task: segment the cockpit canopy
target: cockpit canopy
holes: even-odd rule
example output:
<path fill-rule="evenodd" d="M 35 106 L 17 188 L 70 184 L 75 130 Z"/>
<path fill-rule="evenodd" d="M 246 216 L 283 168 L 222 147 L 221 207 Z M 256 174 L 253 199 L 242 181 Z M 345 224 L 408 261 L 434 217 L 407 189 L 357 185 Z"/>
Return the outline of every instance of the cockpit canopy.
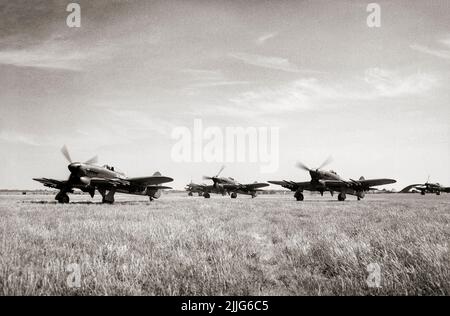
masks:
<path fill-rule="evenodd" d="M 328 171 L 333 174 L 337 175 L 337 173 L 333 170 Z"/>
<path fill-rule="evenodd" d="M 114 172 L 115 170 L 115 168 L 113 166 L 105 165 L 102 167 L 106 168 L 106 169 Z"/>

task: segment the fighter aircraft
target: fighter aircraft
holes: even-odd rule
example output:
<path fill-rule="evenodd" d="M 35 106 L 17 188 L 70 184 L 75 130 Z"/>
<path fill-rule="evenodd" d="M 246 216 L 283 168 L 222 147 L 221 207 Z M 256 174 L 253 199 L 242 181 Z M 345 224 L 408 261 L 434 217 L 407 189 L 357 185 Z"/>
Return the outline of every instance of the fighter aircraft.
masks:
<path fill-rule="evenodd" d="M 320 170 L 331 162 L 331 156 L 317 168 L 312 170 L 302 163 L 298 162 L 297 167 L 309 172 L 311 180 L 307 182 L 281 181 L 268 181 L 269 183 L 276 184 L 295 192 L 294 197 L 299 201 L 303 201 L 304 199 L 303 191 L 317 191 L 323 196 L 324 192 L 329 191 L 333 197 L 334 192 L 339 192 L 338 197 L 338 201 L 345 201 L 347 193 L 348 194 L 357 196 L 358 201 L 364 197 L 366 192 L 374 189 L 373 186 L 376 186 L 395 183 L 396 181 L 392 179 L 375 179 L 367 180 L 362 177 L 358 180 L 343 180 L 334 170 L 326 171 Z"/>
<path fill-rule="evenodd" d="M 159 185 L 164 183 L 173 182 L 172 178 L 166 177 L 157 172 L 152 176 L 147 177 L 129 178 L 109 165 L 97 166 L 97 157 L 92 158 L 83 163 L 79 162 L 73 162 L 66 145 L 60 150 L 69 163 L 68 167 L 70 174 L 68 180 L 58 180 L 43 178 L 34 178 L 33 180 L 41 182 L 44 186 L 60 190 L 54 199 L 61 203 L 69 203 L 69 198 L 68 193 L 72 193 L 76 189 L 86 192 L 93 198 L 96 190 L 101 194 L 103 203 L 114 204 L 114 193 L 122 193 L 148 196 L 151 201 L 160 197 L 162 189 L 172 189 L 169 187 Z"/>
<path fill-rule="evenodd" d="M 410 185 L 401 190 L 399 193 L 407 193 L 411 191 L 409 190 L 415 190 L 420 191 L 421 195 L 425 195 L 427 193 L 435 193 L 436 195 L 440 195 L 442 191 L 443 192 L 450 193 L 450 187 L 445 187 L 441 185 L 438 183 L 430 183 L 429 180 L 429 176 L 425 184 L 416 184 Z"/>
<path fill-rule="evenodd" d="M 204 192 L 203 196 L 206 198 L 210 198 L 210 193 L 216 193 L 224 195 L 229 194 L 232 199 L 236 199 L 238 194 L 251 195 L 253 199 L 257 196 L 257 192 L 263 191 L 259 189 L 270 185 L 266 183 L 260 183 L 256 182 L 251 184 L 242 184 L 238 182 L 234 179 L 230 177 L 220 177 L 220 175 L 226 166 L 222 166 L 222 167 L 216 176 L 211 177 L 207 176 L 202 177 L 205 180 L 212 180 L 214 185 L 204 187 Z"/>
<path fill-rule="evenodd" d="M 198 196 L 202 196 L 204 191 L 204 187 L 208 186 L 205 184 L 196 184 L 192 182 L 192 179 L 190 183 L 186 185 L 185 189 L 188 193 L 188 196 L 193 196 L 194 193 L 198 193 Z"/>

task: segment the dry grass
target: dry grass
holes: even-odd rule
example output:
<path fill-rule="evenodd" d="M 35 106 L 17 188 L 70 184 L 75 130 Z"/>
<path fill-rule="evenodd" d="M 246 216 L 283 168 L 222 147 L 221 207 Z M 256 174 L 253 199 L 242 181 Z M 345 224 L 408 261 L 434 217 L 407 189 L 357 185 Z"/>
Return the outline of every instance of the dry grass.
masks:
<path fill-rule="evenodd" d="M 450 195 L 435 196 L 405 195 L 372 195 L 360 202 L 350 199 L 343 204 L 325 197 L 309 197 L 301 204 L 289 196 L 228 199 L 219 197 L 208 200 L 167 195 L 155 203 L 139 200 L 108 205 L 78 203 L 62 206 L 51 203 L 32 203 L 33 200 L 52 201 L 52 196 L 0 196 L 0 295 L 11 295 L 208 295 L 450 295 L 450 260 L 449 249 Z M 68 274 L 65 270 L 70 263 L 80 263 L 82 276 L 80 288 L 69 288 L 66 281 Z M 369 288 L 365 281 L 368 275 L 366 268 L 369 263 L 377 263 L 381 268 L 381 288 Z M 89 200 L 86 196 L 75 198 Z"/>

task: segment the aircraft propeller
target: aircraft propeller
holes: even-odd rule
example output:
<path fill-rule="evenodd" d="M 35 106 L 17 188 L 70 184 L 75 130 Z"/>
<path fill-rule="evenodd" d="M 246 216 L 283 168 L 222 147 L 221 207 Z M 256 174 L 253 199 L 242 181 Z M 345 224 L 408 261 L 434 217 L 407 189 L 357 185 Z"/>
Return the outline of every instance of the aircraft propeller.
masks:
<path fill-rule="evenodd" d="M 62 154 L 63 154 L 67 161 L 71 164 L 72 162 L 72 160 L 69 152 L 66 145 L 64 145 L 61 149 Z"/>
<path fill-rule="evenodd" d="M 212 177 L 208 176 L 203 176 L 203 179 L 206 180 L 211 180 L 215 182 L 216 182 L 216 180 L 223 171 L 225 168 L 224 164 L 216 175 Z"/>
<path fill-rule="evenodd" d="M 70 154 L 68 149 L 66 145 L 64 145 L 61 149 L 61 151 L 63 155 L 66 159 L 72 166 L 73 162 L 73 161 Z M 98 162 L 98 156 L 95 156 L 84 162 L 86 164 L 94 164 Z"/>
<path fill-rule="evenodd" d="M 323 168 L 327 165 L 331 163 L 333 160 L 333 159 L 330 155 L 320 166 L 314 169 L 312 169 L 307 166 L 301 162 L 299 162 L 297 163 L 297 167 L 306 171 L 311 172 L 311 171 L 314 172 L 314 171 L 316 172 Z"/>

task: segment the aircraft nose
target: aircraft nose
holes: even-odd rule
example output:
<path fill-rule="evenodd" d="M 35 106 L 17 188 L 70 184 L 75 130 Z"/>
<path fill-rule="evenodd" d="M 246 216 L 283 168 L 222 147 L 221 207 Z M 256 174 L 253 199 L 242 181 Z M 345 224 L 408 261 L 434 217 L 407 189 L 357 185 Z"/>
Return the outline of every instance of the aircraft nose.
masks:
<path fill-rule="evenodd" d="M 76 172 L 81 168 L 81 164 L 79 163 L 73 163 L 69 165 L 68 168 L 71 173 L 75 173 Z"/>

